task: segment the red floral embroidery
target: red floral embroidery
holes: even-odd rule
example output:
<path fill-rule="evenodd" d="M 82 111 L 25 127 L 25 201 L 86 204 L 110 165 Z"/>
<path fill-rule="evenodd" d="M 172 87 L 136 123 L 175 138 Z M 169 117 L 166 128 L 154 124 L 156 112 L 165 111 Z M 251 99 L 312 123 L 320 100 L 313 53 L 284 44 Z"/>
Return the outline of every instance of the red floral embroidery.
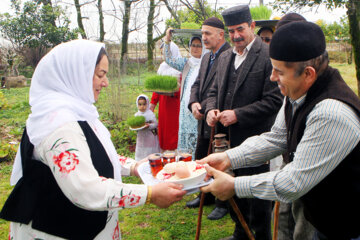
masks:
<path fill-rule="evenodd" d="M 58 164 L 59 170 L 60 172 L 69 173 L 74 170 L 79 163 L 79 160 L 77 159 L 77 155 L 68 151 L 63 151 L 65 152 L 61 152 L 58 156 L 53 156 L 54 162 L 57 166 Z"/>
<path fill-rule="evenodd" d="M 116 226 L 113 233 L 112 239 L 115 240 L 119 240 L 120 238 L 120 236 L 119 223 L 117 220 Z"/>
<path fill-rule="evenodd" d="M 127 158 L 127 157 L 120 155 L 118 155 L 120 163 L 122 164 L 120 165 L 125 165 Z"/>
<path fill-rule="evenodd" d="M 105 181 L 109 179 L 102 176 L 98 176 L 101 178 L 101 181 Z"/>
<path fill-rule="evenodd" d="M 193 171 L 194 171 L 194 172 L 200 169 L 202 169 L 206 167 L 203 165 L 198 165 L 198 163 Z"/>
<path fill-rule="evenodd" d="M 132 195 L 124 195 L 119 201 L 119 202 L 118 206 L 120 207 L 124 207 L 128 205 L 129 206 L 134 206 L 138 204 L 141 198 L 140 196 L 136 196 L 135 194 L 130 194 Z"/>

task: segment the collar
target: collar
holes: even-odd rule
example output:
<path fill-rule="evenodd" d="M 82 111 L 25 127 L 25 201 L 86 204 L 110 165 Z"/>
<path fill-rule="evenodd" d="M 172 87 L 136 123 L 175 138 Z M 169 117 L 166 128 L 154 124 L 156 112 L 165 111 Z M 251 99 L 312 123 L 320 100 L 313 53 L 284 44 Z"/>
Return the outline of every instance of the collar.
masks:
<path fill-rule="evenodd" d="M 210 54 L 210 58 L 212 61 L 215 60 L 215 59 L 224 45 L 227 43 L 225 41 L 224 43 L 215 53 L 215 55 L 211 50 Z"/>
<path fill-rule="evenodd" d="M 299 98 L 295 100 L 293 100 L 290 98 L 289 97 L 289 101 L 293 107 L 293 109 L 297 109 L 299 107 L 304 104 L 305 100 L 307 94 L 306 93 Z"/>
<path fill-rule="evenodd" d="M 241 54 L 236 51 L 236 47 L 233 47 L 233 53 L 234 53 L 238 56 L 243 56 L 248 52 L 249 52 L 251 48 L 255 41 L 256 37 L 254 37 L 254 38 L 245 48 L 242 54 Z"/>

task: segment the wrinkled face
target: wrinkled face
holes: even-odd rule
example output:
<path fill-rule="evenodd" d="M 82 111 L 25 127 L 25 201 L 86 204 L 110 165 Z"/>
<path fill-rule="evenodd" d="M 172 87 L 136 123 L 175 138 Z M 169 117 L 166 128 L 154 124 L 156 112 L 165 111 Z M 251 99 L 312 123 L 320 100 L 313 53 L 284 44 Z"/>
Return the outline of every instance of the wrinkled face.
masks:
<path fill-rule="evenodd" d="M 206 49 L 213 50 L 214 50 L 221 46 L 217 46 L 221 43 L 222 38 L 221 34 L 221 30 L 217 28 L 211 26 L 203 25 L 201 30 L 202 34 L 202 39 Z"/>
<path fill-rule="evenodd" d="M 270 44 L 272 37 L 273 33 L 269 30 L 266 30 L 266 29 L 262 31 L 261 30 L 260 37 L 264 43 L 269 44 Z"/>
<path fill-rule="evenodd" d="M 138 110 L 141 112 L 145 112 L 147 108 L 147 104 L 145 99 L 139 99 L 138 102 Z"/>
<path fill-rule="evenodd" d="M 202 44 L 200 40 L 196 38 L 194 38 L 190 46 L 190 52 L 192 56 L 196 58 L 200 58 L 202 53 Z"/>
<path fill-rule="evenodd" d="M 239 25 L 228 26 L 229 35 L 231 40 L 235 46 L 236 50 L 240 53 L 244 50 L 247 45 L 255 38 L 254 32 L 255 26 L 255 22 L 253 22 L 249 27 L 248 23 L 244 22 L 245 23 L 237 24 Z"/>
<path fill-rule="evenodd" d="M 301 97 L 307 91 L 304 77 L 304 73 L 303 73 L 299 76 L 296 75 L 295 67 L 289 68 L 285 65 L 285 62 L 272 59 L 271 60 L 273 67 L 272 74 L 270 78 L 271 81 L 277 82 L 279 88 L 282 94 L 282 95 L 287 96 L 294 100 L 295 100 Z"/>
<path fill-rule="evenodd" d="M 107 87 L 109 84 L 106 74 L 107 74 L 109 66 L 108 58 L 105 54 L 97 65 L 96 65 L 94 74 L 93 79 L 93 87 L 94 97 L 95 101 L 97 101 L 99 97 L 100 92 L 103 87 Z"/>

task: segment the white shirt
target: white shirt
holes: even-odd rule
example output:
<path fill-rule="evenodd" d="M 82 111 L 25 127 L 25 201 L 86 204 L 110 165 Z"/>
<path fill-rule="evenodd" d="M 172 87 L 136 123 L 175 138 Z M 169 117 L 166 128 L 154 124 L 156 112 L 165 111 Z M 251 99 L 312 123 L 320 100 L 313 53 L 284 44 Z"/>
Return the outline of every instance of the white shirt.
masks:
<path fill-rule="evenodd" d="M 256 38 L 254 38 L 245 48 L 243 51 L 243 53 L 241 54 L 237 52 L 236 47 L 233 48 L 233 53 L 235 53 L 236 54 L 234 64 L 236 70 L 242 63 L 246 58 Z"/>

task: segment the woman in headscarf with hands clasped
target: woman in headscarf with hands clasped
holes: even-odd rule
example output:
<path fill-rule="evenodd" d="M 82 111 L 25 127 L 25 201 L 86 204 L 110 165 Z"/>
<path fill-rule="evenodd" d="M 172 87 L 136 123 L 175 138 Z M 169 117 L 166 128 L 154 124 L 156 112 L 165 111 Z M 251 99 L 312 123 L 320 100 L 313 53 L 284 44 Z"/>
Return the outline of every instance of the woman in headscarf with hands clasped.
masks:
<path fill-rule="evenodd" d="M 31 113 L 26 122 L 26 126 L 15 161 L 10 183 L 16 186 L 5 203 L 0 215 L 1 218 L 11 221 L 9 239 L 28 239 L 29 237 L 37 239 L 120 239 L 118 209 L 137 207 L 149 202 L 161 207 L 166 207 L 181 199 L 186 192 L 181 190 L 181 185 L 162 183 L 152 186 L 122 183 L 121 175 L 138 175 L 137 168 L 140 163 L 130 159 L 120 161 L 107 129 L 100 121 L 98 112 L 94 104 L 97 100 L 102 89 L 108 86 L 107 72 L 109 63 L 104 44 L 87 40 L 75 40 L 55 46 L 39 63 L 34 73 L 30 89 L 30 97 Z"/>

